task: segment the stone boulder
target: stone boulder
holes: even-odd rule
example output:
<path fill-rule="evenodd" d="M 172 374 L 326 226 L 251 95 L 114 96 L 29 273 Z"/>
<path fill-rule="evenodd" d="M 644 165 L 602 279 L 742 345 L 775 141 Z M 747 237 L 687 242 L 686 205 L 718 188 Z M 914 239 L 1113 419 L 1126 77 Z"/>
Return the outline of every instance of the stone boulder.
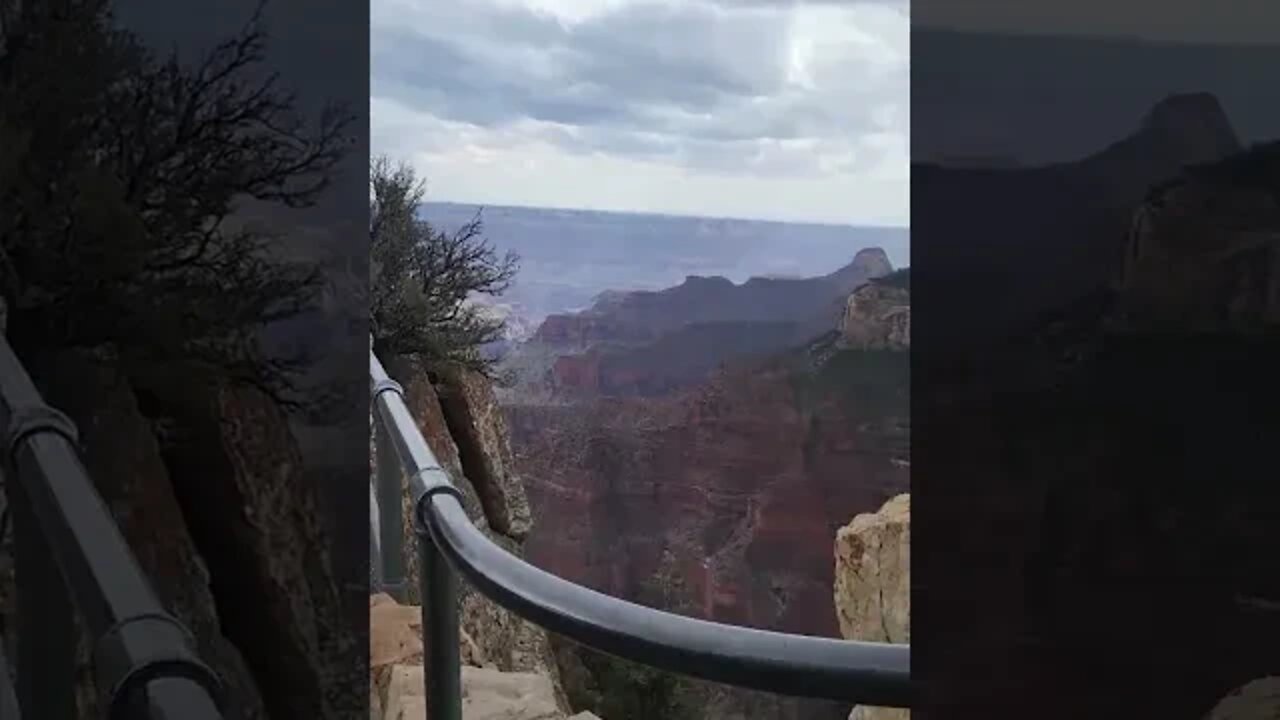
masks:
<path fill-rule="evenodd" d="M 377 720 L 418 720 L 426 717 L 426 704 L 421 617 L 421 607 L 397 604 L 385 594 L 370 597 L 370 701 L 371 717 Z M 463 632 L 462 671 L 463 717 L 467 720 L 565 720 L 569 714 L 562 709 L 556 681 L 549 672 L 505 672 L 489 667 L 477 667 L 479 651 Z M 569 720 L 590 720 L 596 716 L 581 712 Z"/>
<path fill-rule="evenodd" d="M 473 483 L 482 503 L 490 528 L 514 540 L 521 541 L 528 535 L 532 525 L 532 516 L 524 485 L 516 473 L 508 430 L 491 381 L 478 373 L 462 370 L 453 370 L 444 374 L 440 387 L 440 404 L 456 445 L 463 472 Z"/>
<path fill-rule="evenodd" d="M 1265 677 L 1250 682 L 1239 688 L 1219 702 L 1206 717 L 1206 720 L 1280 720 L 1280 677 Z"/>
<path fill-rule="evenodd" d="M 910 643 L 910 495 L 903 494 L 890 499 L 877 512 L 857 515 L 850 523 L 838 531 L 835 546 L 835 605 L 842 634 L 846 639 L 876 642 Z M 851 713 L 850 720 L 898 720 L 910 717 L 908 710 L 859 706 Z"/>
<path fill-rule="evenodd" d="M 907 289 L 873 281 L 853 292 L 848 298 L 840 325 L 841 344 L 846 347 L 864 349 L 907 350 L 910 345 L 910 297 Z"/>

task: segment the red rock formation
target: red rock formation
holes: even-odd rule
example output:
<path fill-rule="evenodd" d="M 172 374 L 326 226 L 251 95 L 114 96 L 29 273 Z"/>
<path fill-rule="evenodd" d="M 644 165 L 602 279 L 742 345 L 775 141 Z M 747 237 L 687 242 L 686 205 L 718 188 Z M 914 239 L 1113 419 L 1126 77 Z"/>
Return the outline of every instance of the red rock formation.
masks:
<path fill-rule="evenodd" d="M 643 341 L 650 338 L 649 334 L 635 329 L 623 327 L 615 317 L 593 313 L 580 313 L 578 314 L 558 314 L 547 317 L 534 334 L 533 339 L 546 344 L 569 347 L 584 347 L 595 343 L 620 340 Z"/>
<path fill-rule="evenodd" d="M 861 407 L 856 393 L 842 393 L 822 371 L 797 370 L 784 361 L 726 371 L 704 386 L 674 398 L 600 400 L 568 406 L 511 406 L 507 410 L 520 473 L 525 477 L 536 517 L 556 519 L 536 525 L 525 546 L 531 560 L 556 574 L 622 597 L 642 598 L 667 552 L 673 556 L 687 603 L 703 616 L 723 621 L 833 636 L 837 630 L 831 599 L 830 537 L 851 515 L 872 510 L 908 485 L 907 469 L 893 457 L 897 427 L 885 420 L 882 407 Z M 893 378 L 905 378 L 906 355 L 896 354 L 902 368 Z M 904 401 L 893 412 L 906 413 Z"/>
<path fill-rule="evenodd" d="M 594 393 L 599 391 L 601 369 L 599 352 L 588 352 L 580 355 L 567 355 L 557 358 L 552 367 L 551 373 L 553 386 L 558 390 L 573 393 Z"/>

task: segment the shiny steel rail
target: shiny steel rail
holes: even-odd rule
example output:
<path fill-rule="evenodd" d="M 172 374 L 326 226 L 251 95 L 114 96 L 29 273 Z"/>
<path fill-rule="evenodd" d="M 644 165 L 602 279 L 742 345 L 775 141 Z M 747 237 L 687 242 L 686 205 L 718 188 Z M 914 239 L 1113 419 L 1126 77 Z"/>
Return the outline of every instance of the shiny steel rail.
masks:
<path fill-rule="evenodd" d="M 219 720 L 220 679 L 196 656 L 190 632 L 164 610 L 78 456 L 75 426 L 62 414 L 46 405 L 11 346 L 0 336 L 0 423 L 5 429 L 3 481 L 14 536 L 17 624 L 16 688 L 9 684 L 7 672 L 0 676 L 0 719 L 76 720 L 74 609 L 78 610 L 85 630 L 91 637 L 96 684 L 102 693 L 101 706 L 108 720 Z M 0 657 L 0 671 L 8 663 Z"/>
<path fill-rule="evenodd" d="M 650 666 L 711 681 L 780 694 L 840 700 L 873 706 L 910 707 L 913 695 L 909 645 L 856 642 L 772 632 L 705 621 L 664 612 L 608 596 L 551 575 L 504 551 L 474 526 L 461 505 L 460 496 L 426 444 L 404 402 L 402 388 L 391 379 L 371 349 L 370 378 L 377 436 L 380 574 L 388 591 L 402 600 L 404 587 L 401 505 L 405 477 L 414 505 L 422 568 L 423 628 L 429 640 L 426 684 L 430 718 L 457 720 L 461 717 L 455 570 L 487 597 L 533 623 L 601 651 Z"/>

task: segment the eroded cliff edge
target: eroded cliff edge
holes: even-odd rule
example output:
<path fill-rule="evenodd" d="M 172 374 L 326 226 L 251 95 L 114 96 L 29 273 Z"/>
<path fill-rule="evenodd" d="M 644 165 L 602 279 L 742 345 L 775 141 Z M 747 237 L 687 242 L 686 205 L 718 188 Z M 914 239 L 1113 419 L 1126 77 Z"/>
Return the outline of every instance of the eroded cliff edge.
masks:
<path fill-rule="evenodd" d="M 835 543 L 835 573 L 834 600 L 842 636 L 850 640 L 910 644 L 910 494 L 903 494 L 890 499 L 877 512 L 860 514 L 837 532 Z M 910 714 L 908 710 L 859 706 L 850 714 L 850 720 L 905 720 Z"/>
<path fill-rule="evenodd" d="M 489 380 L 476 372 L 447 368 L 435 368 L 414 357 L 385 358 L 387 370 L 404 388 L 405 400 L 423 436 L 456 487 L 461 491 L 465 508 L 472 521 L 496 543 L 517 556 L 523 556 L 523 544 L 533 522 L 522 479 L 515 473 L 507 428 Z M 559 710 L 568 709 L 545 631 L 521 619 L 483 597 L 467 583 L 462 583 L 459 597 L 463 661 L 469 665 L 505 672 L 530 673 L 548 678 Z M 406 493 L 402 508 L 409 605 L 420 604 L 417 539 L 413 532 L 412 505 Z"/>

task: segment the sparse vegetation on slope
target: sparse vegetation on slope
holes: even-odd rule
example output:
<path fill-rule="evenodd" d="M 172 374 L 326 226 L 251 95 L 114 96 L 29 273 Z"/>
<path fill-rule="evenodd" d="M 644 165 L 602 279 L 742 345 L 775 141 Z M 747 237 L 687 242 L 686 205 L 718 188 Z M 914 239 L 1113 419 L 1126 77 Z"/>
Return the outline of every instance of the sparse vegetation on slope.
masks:
<path fill-rule="evenodd" d="M 429 363 L 452 363 L 493 376 L 494 362 L 481 351 L 485 345 L 502 339 L 505 319 L 470 301 L 477 294 L 498 296 L 507 290 L 518 269 L 518 258 L 510 253 L 501 256 L 484 237 L 480 214 L 452 234 L 439 231 L 417 216 L 426 188 L 408 165 L 393 166 L 385 157 L 373 160 L 370 171 L 370 215 L 371 285 L 370 316 L 375 348 L 383 356 L 414 355 Z"/>

